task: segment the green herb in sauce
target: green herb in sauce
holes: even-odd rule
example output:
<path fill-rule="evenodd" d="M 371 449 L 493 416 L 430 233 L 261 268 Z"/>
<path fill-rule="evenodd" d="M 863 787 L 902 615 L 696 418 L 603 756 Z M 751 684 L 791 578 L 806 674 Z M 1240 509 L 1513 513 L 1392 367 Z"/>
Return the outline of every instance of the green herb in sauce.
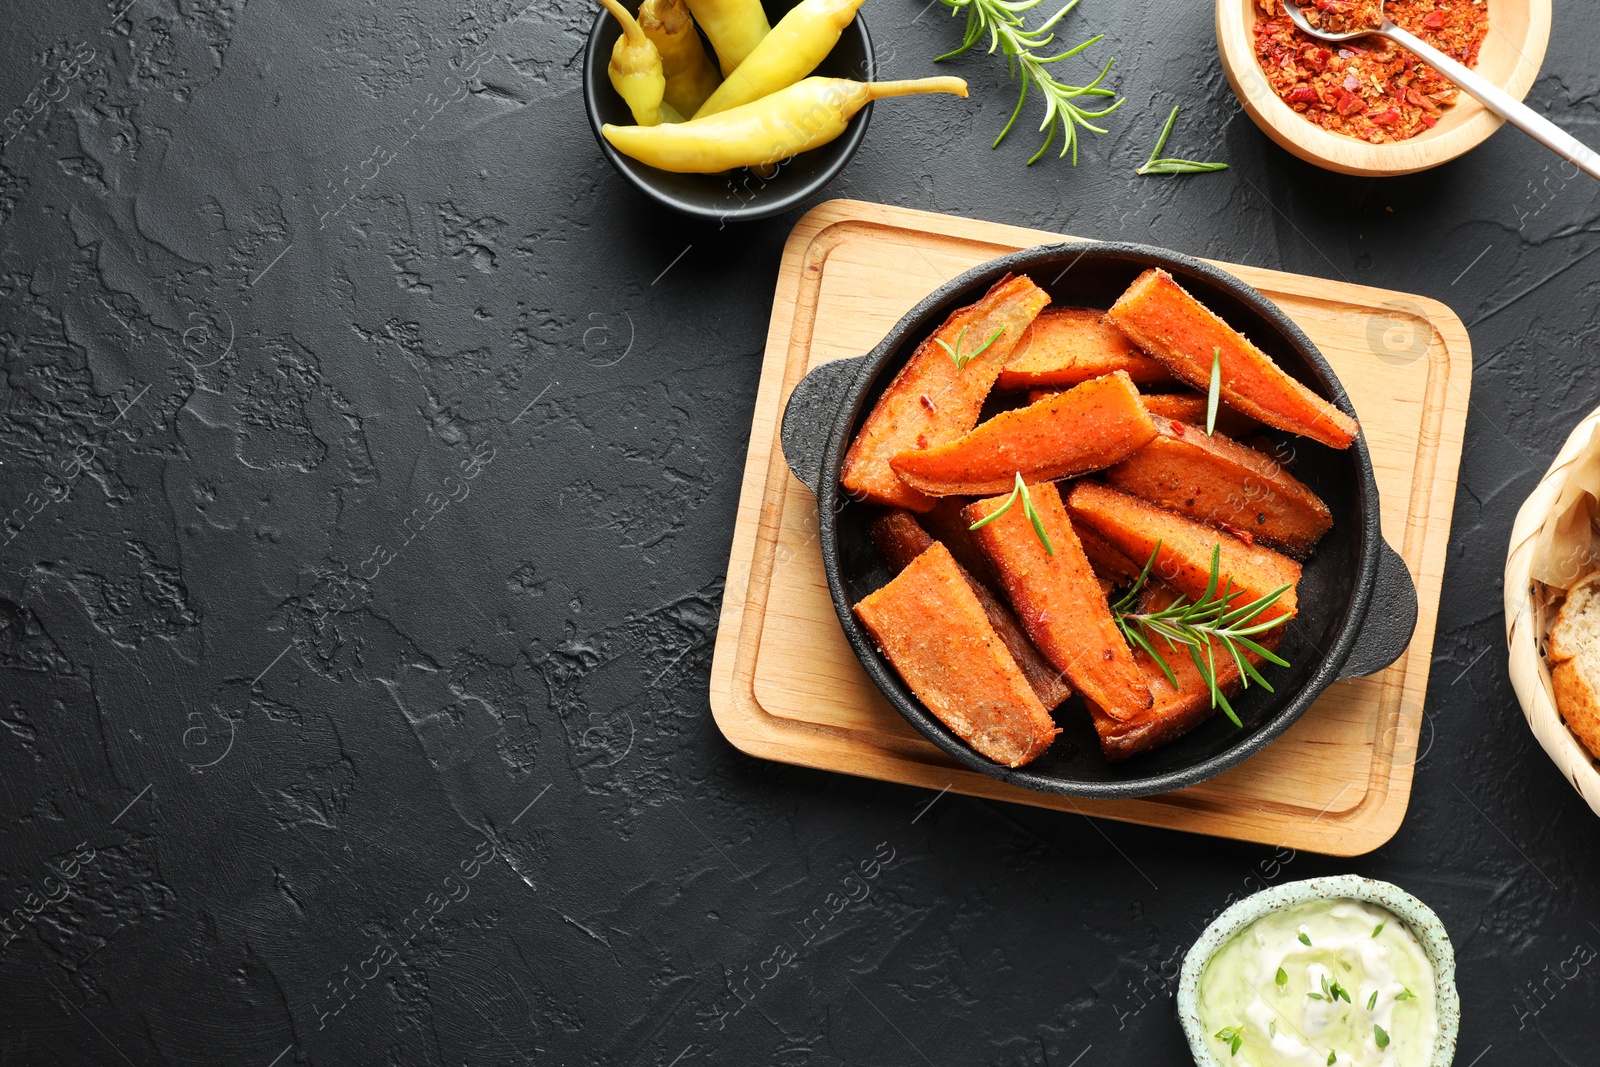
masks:
<path fill-rule="evenodd" d="M 1432 969 L 1420 944 L 1403 922 L 1389 923 L 1392 916 L 1375 905 L 1353 900 L 1323 900 L 1304 903 L 1263 916 L 1237 934 L 1211 957 L 1201 975 L 1198 1006 L 1214 1057 L 1235 1067 L 1428 1067 L 1437 1030 Z"/>

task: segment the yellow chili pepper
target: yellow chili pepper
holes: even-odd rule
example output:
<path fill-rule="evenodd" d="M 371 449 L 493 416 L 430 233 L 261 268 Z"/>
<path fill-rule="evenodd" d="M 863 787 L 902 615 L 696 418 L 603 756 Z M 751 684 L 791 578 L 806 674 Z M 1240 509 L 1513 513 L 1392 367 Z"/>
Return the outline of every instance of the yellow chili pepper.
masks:
<path fill-rule="evenodd" d="M 684 116 L 693 115 L 719 85 L 720 77 L 696 29 L 691 15 L 683 0 L 646 0 L 639 9 L 638 22 L 659 53 L 666 81 L 665 102 Z"/>
<path fill-rule="evenodd" d="M 770 31 L 770 25 L 760 0 L 686 0 L 695 20 L 709 39 L 716 53 L 724 77 L 731 73 Z"/>
<path fill-rule="evenodd" d="M 803 0 L 792 8 L 693 115 L 702 118 L 754 101 L 795 83 L 810 74 L 832 50 L 864 0 Z"/>
<path fill-rule="evenodd" d="M 739 167 L 769 165 L 837 139 L 855 113 L 874 99 L 944 91 L 966 97 L 966 84 L 961 78 L 945 77 L 866 83 L 843 79 L 809 77 L 761 99 L 714 115 L 676 124 L 649 127 L 604 125 L 601 133 L 618 150 L 639 161 L 664 170 L 683 173 L 714 173 Z"/>
<path fill-rule="evenodd" d="M 654 126 L 663 121 L 681 121 L 681 117 L 675 110 L 662 108 L 666 82 L 660 55 L 637 21 L 618 0 L 600 0 L 601 4 L 622 24 L 623 32 L 614 45 L 608 68 L 608 74 L 613 87 L 628 105 L 636 123 L 642 126 Z"/>

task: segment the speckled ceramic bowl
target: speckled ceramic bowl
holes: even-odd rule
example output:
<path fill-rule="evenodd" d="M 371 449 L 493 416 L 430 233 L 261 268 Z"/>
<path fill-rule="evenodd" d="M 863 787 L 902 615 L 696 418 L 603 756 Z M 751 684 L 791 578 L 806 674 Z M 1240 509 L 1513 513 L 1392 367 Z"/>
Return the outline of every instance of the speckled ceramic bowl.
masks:
<path fill-rule="evenodd" d="M 1272 911 L 1319 899 L 1354 899 L 1382 907 L 1401 919 L 1416 937 L 1434 970 L 1438 1033 L 1429 1067 L 1450 1067 L 1455 1057 L 1460 1015 L 1453 948 L 1441 919 L 1420 900 L 1393 884 L 1352 875 L 1339 875 L 1294 882 L 1269 888 L 1232 905 L 1213 921 L 1189 950 L 1180 974 L 1177 998 L 1178 1013 L 1197 1067 L 1228 1067 L 1211 1055 L 1199 1016 L 1198 997 L 1201 975 L 1212 956 L 1244 927 Z"/>

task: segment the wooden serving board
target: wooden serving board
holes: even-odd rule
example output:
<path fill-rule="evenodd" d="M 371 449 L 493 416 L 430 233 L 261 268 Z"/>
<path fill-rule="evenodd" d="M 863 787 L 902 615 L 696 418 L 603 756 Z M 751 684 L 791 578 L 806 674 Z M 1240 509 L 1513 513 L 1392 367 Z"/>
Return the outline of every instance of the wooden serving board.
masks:
<path fill-rule="evenodd" d="M 1419 594 L 1419 618 L 1413 642 L 1400 660 L 1377 676 L 1335 683 L 1284 736 L 1247 762 L 1199 785 L 1163 795 L 1124 801 L 1074 799 L 1024 790 L 958 766 L 914 730 L 881 695 L 856 660 L 834 613 L 821 561 L 815 498 L 788 470 L 779 442 L 780 415 L 793 387 L 812 366 L 869 352 L 913 304 L 954 276 L 983 261 L 1033 245 L 1071 240 L 1063 235 L 839 199 L 819 206 L 799 221 L 786 244 L 775 296 L 713 662 L 710 700 L 718 727 L 737 748 L 759 757 L 906 784 L 1337 855 L 1360 855 L 1385 843 L 1399 827 L 1409 801 L 1471 382 L 1470 343 L 1463 324 L 1446 306 L 1427 298 L 1258 268 L 1219 263 L 1275 301 L 1310 336 L 1341 377 L 1364 428 L 1380 486 L 1383 534 L 1405 559 Z"/>

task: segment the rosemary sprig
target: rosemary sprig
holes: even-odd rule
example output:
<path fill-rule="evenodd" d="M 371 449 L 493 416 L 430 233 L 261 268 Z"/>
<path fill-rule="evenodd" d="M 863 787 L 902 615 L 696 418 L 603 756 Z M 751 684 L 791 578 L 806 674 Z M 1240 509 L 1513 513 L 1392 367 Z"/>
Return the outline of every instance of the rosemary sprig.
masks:
<path fill-rule="evenodd" d="M 1160 154 L 1166 145 L 1174 126 L 1179 113 L 1179 106 L 1175 106 L 1170 115 L 1147 162 L 1135 171 L 1139 175 L 1170 175 L 1212 172 L 1229 169 L 1227 164 L 1218 162 L 1200 162 L 1175 158 L 1161 158 Z"/>
<path fill-rule="evenodd" d="M 935 336 L 934 341 L 954 360 L 958 372 L 964 369 L 966 365 L 993 345 L 1004 331 L 1005 327 L 999 327 L 975 350 L 969 353 L 963 353 L 962 346 L 968 327 L 963 325 L 958 333 L 954 347 Z"/>
<path fill-rule="evenodd" d="M 1208 390 L 1207 413 L 1205 431 L 1208 436 L 1214 435 L 1215 424 L 1219 406 L 1222 377 L 1220 361 L 1220 347 L 1214 346 L 1213 361 Z"/>
<path fill-rule="evenodd" d="M 1052 28 L 1081 2 L 1070 0 L 1037 29 L 1027 30 L 1022 15 L 1038 6 L 1043 0 L 939 0 L 955 14 L 966 12 L 966 25 L 962 45 L 936 59 L 935 63 L 966 53 L 987 35 L 990 55 L 998 48 L 1007 58 L 1009 75 L 1015 79 L 1020 71 L 1022 87 L 1014 111 L 992 145 L 997 148 L 1011 130 L 1021 112 L 1031 86 L 1044 96 L 1047 109 L 1038 130 L 1049 132 L 1045 141 L 1027 163 L 1032 166 L 1051 147 L 1059 127 L 1065 141 L 1057 158 L 1065 158 L 1070 149 L 1076 167 L 1079 128 L 1102 135 L 1108 131 L 1093 123 L 1122 106 L 1123 98 L 1099 109 L 1079 105 L 1079 99 L 1115 97 L 1115 91 L 1100 87 L 1116 59 L 1110 59 L 1096 77 L 1085 86 L 1070 85 L 1058 80 L 1048 66 L 1079 54 L 1103 39 L 1103 34 L 1092 37 L 1072 48 L 1053 55 L 1038 54 L 1054 39 Z"/>
<path fill-rule="evenodd" d="M 1204 594 L 1194 603 L 1182 596 L 1160 612 L 1140 613 L 1133 610 L 1162 545 L 1159 540 L 1135 584 L 1112 608 L 1115 621 L 1127 641 L 1149 654 L 1175 688 L 1178 680 L 1151 638 L 1160 637 L 1171 652 L 1183 645 L 1209 688 L 1212 708 L 1220 707 L 1236 727 L 1243 725 L 1216 680 L 1215 645 L 1220 644 L 1236 663 L 1246 687 L 1254 680 L 1269 692 L 1274 690 L 1240 649 L 1283 667 L 1290 664 L 1255 641 L 1255 637 L 1283 623 L 1288 616 L 1279 615 L 1265 621 L 1255 621 L 1291 588 L 1287 584 L 1249 603 L 1235 607 L 1233 601 L 1244 594 L 1231 588 L 1231 580 L 1220 590 L 1220 544 L 1214 545 L 1208 584 Z"/>
<path fill-rule="evenodd" d="M 969 531 L 975 531 L 1002 517 L 1020 499 L 1026 516 L 1030 521 L 1037 536 L 1048 555 L 1054 556 L 1053 546 L 1045 530 L 1041 519 L 1033 505 L 1026 485 L 1020 473 L 1017 471 L 1013 491 L 1004 504 L 969 527 Z"/>

